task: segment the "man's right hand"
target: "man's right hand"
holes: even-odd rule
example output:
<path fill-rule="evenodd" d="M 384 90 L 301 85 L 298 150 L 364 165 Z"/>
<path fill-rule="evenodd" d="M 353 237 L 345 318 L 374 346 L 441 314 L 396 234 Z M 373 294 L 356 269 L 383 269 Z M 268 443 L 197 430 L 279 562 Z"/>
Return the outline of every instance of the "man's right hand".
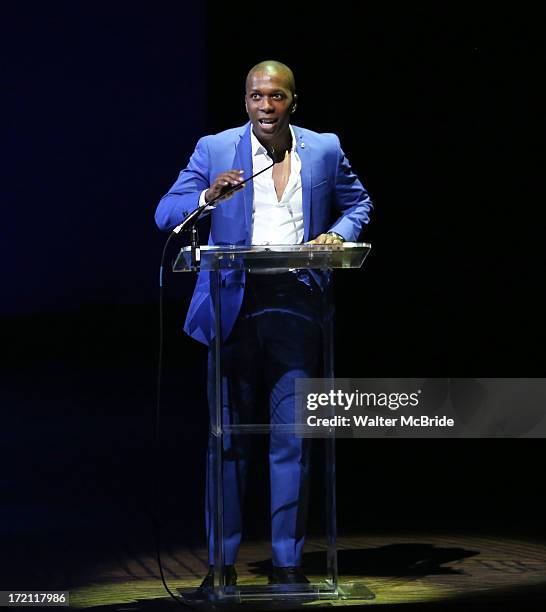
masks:
<path fill-rule="evenodd" d="M 205 200 L 208 204 L 213 199 L 218 198 L 218 200 L 229 199 L 235 192 L 244 187 L 244 185 L 241 185 L 230 194 L 222 197 L 221 193 L 224 193 L 240 184 L 243 180 L 242 174 L 245 171 L 234 169 L 222 173 L 216 177 L 209 189 L 205 193 Z"/>

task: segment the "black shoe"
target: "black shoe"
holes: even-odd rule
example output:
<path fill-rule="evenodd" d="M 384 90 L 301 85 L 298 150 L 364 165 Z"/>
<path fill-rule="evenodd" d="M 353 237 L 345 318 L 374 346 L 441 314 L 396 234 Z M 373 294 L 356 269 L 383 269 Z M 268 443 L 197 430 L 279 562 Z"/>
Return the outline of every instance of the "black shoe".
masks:
<path fill-rule="evenodd" d="M 269 584 L 309 584 L 309 581 L 303 573 L 300 567 L 296 566 L 282 567 L 275 567 L 274 565 L 269 577 Z"/>
<path fill-rule="evenodd" d="M 236 586 L 237 580 L 237 574 L 234 565 L 226 565 L 224 569 L 224 582 L 225 586 Z M 211 565 L 207 574 L 201 583 L 200 588 L 214 588 L 214 566 Z"/>

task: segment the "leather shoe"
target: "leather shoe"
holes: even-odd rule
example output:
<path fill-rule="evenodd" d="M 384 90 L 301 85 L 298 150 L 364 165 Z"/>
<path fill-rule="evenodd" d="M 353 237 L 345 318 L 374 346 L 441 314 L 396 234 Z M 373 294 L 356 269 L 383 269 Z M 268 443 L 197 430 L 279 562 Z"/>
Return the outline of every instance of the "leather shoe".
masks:
<path fill-rule="evenodd" d="M 299 566 L 279 567 L 274 566 L 269 577 L 269 584 L 309 584 L 309 581 Z"/>
<path fill-rule="evenodd" d="M 234 565 L 226 565 L 224 568 L 224 586 L 236 586 L 237 580 L 237 574 Z M 200 588 L 214 588 L 214 566 L 210 564 L 209 569 L 207 574 L 201 583 Z"/>

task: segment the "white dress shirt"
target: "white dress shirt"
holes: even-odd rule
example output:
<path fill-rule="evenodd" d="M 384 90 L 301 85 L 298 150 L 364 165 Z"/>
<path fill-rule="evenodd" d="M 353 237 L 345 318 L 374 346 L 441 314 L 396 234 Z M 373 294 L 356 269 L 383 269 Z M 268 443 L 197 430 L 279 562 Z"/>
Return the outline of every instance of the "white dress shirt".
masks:
<path fill-rule="evenodd" d="M 251 244 L 256 245 L 270 244 L 275 245 L 299 244 L 303 241 L 304 230 L 302 200 L 301 161 L 297 151 L 295 136 L 291 126 L 292 146 L 290 153 L 290 175 L 280 202 L 275 189 L 271 168 L 254 179 L 253 184 L 254 195 L 253 202 L 253 223 Z M 252 175 L 257 173 L 272 163 L 272 159 L 251 130 L 252 162 Z M 200 207 L 206 205 L 204 196 L 206 189 L 201 194 L 199 203 Z M 246 189 L 252 188 L 249 184 Z"/>
<path fill-rule="evenodd" d="M 275 189 L 271 168 L 253 180 L 254 185 L 252 245 L 274 244 L 298 244 L 303 241 L 304 231 L 302 200 L 301 161 L 297 152 L 295 136 L 290 125 L 292 140 L 292 147 L 290 153 L 290 175 L 282 196 L 279 202 Z M 253 169 L 253 175 L 271 164 L 272 160 L 252 131 L 251 133 Z"/>

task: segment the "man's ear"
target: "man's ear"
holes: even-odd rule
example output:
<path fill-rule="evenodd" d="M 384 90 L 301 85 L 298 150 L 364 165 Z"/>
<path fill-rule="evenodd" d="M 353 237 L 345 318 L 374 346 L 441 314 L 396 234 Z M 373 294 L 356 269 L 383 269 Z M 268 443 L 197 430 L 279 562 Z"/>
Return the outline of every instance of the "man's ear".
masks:
<path fill-rule="evenodd" d="M 292 104 L 290 108 L 290 112 L 293 113 L 295 112 L 297 105 L 298 96 L 295 94 L 294 93 Z"/>
<path fill-rule="evenodd" d="M 246 93 L 245 95 L 244 98 L 245 111 L 246 109 L 247 114 L 249 113 L 247 103 Z"/>

